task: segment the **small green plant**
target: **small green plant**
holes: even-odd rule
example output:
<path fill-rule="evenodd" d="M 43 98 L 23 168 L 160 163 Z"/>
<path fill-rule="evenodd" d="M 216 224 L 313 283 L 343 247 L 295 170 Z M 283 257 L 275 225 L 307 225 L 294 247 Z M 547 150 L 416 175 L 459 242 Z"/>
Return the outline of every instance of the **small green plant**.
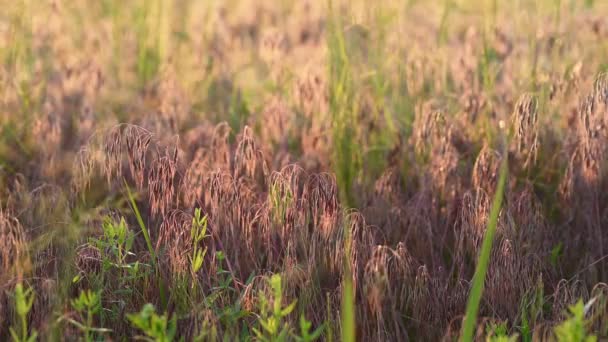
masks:
<path fill-rule="evenodd" d="M 555 326 L 554 332 L 558 342 L 593 342 L 597 341 L 597 337 L 587 333 L 585 326 L 586 325 L 585 314 L 585 306 L 580 299 L 576 304 L 569 307 L 570 317 L 556 327 Z"/>
<path fill-rule="evenodd" d="M 109 329 L 98 328 L 94 327 L 94 319 L 101 311 L 102 306 L 101 303 L 101 297 L 100 293 L 89 290 L 81 291 L 79 297 L 71 302 L 73 309 L 77 311 L 83 318 L 82 322 L 70 319 L 68 321 L 79 329 L 84 335 L 84 339 L 86 342 L 95 340 L 95 332 L 100 333 L 109 332 Z"/>
<path fill-rule="evenodd" d="M 310 322 L 302 315 L 300 318 L 300 336 L 295 336 L 296 341 L 303 342 L 309 342 L 317 340 L 321 335 L 323 331 L 323 326 L 318 327 L 317 329 L 311 332 L 312 327 L 312 323 Z"/>
<path fill-rule="evenodd" d="M 137 221 L 145 240 L 148 251 L 150 254 L 158 285 L 159 289 L 159 294 L 163 309 L 167 307 L 168 301 L 166 294 L 166 285 L 163 280 L 160 274 L 160 269 L 158 265 L 157 255 L 152 243 L 149 232 L 145 224 L 136 202 L 135 197 L 131 191 L 125 179 L 123 180 L 126 189 L 129 202 L 134 213 L 136 217 Z"/>
<path fill-rule="evenodd" d="M 517 334 L 509 336 L 507 326 L 505 322 L 497 324 L 491 324 L 487 327 L 487 331 L 486 342 L 515 342 L 519 339 Z"/>
<path fill-rule="evenodd" d="M 196 208 L 191 228 L 191 237 L 193 246 L 193 250 L 192 255 L 190 258 L 191 268 L 192 273 L 195 274 L 199 271 L 203 264 L 204 258 L 207 252 L 207 248 L 201 249 L 199 245 L 203 239 L 207 237 L 207 216 L 201 217 L 201 212 L 200 208 Z"/>
<path fill-rule="evenodd" d="M 117 223 L 107 216 L 102 225 L 103 233 L 103 237 L 100 239 L 91 239 L 91 241 L 103 254 L 104 269 L 107 269 L 112 266 L 120 268 L 128 264 L 126 260 L 128 255 L 133 255 L 130 251 L 133 244 L 134 235 L 128 228 L 124 219 L 122 217 L 118 223 Z"/>
<path fill-rule="evenodd" d="M 127 317 L 133 326 L 143 331 L 145 335 L 143 339 L 147 341 L 164 342 L 168 342 L 173 341 L 177 330 L 177 321 L 175 315 L 169 320 L 166 314 L 160 315 L 157 314 L 153 305 L 148 303 L 144 305 L 144 306 L 140 312 L 135 314 L 128 314 Z"/>
<path fill-rule="evenodd" d="M 32 342 L 37 340 L 37 332 L 33 330 L 28 333 L 28 322 L 27 317 L 32 307 L 35 298 L 35 294 L 32 288 L 25 289 L 21 283 L 19 283 L 15 286 L 14 295 L 14 300 L 15 310 L 20 323 L 20 328 L 16 329 L 10 326 L 10 333 L 14 342 Z"/>
<path fill-rule="evenodd" d="M 203 216 L 200 209 L 196 207 L 192 221 L 190 231 L 190 237 L 191 251 L 188 256 L 189 264 L 189 273 L 184 272 L 179 274 L 173 279 L 172 294 L 173 301 L 177 308 L 177 312 L 186 312 L 190 310 L 192 302 L 199 302 L 203 297 L 200 288 L 200 282 L 197 274 L 202 268 L 207 251 L 207 247 L 201 248 L 201 243 L 207 236 L 207 216 Z"/>
<path fill-rule="evenodd" d="M 217 339 L 212 336 L 218 335 L 218 328 L 221 329 L 224 339 L 237 339 L 240 335 L 240 339 L 245 339 L 249 337 L 250 333 L 247 326 L 243 325 L 244 321 L 243 318 L 250 315 L 250 312 L 243 308 L 240 300 L 234 300 L 234 296 L 238 291 L 233 282 L 232 272 L 223 268 L 222 264 L 227 261 L 223 252 L 217 251 L 213 258 L 216 262 L 216 276 L 212 277 L 213 283 L 209 293 L 204 296 L 201 300 L 203 307 L 218 318 L 216 322 L 203 321 L 198 334 L 195 340 L 205 341 Z M 249 287 L 255 277 L 252 273 L 244 285 Z M 196 288 L 192 292 L 197 293 Z M 191 301 L 185 304 L 190 305 Z"/>
<path fill-rule="evenodd" d="M 273 297 L 270 302 L 262 292 L 260 292 L 260 308 L 259 323 L 262 329 L 253 328 L 255 335 L 262 341 L 286 341 L 291 333 L 291 327 L 284 320 L 295 308 L 297 301 L 294 301 L 284 308 L 282 302 L 283 297 L 282 290 L 282 281 L 280 275 L 275 274 L 270 279 L 270 285 L 273 291 Z"/>
<path fill-rule="evenodd" d="M 229 270 L 224 269 L 223 265 L 226 259 L 226 257 L 223 251 L 219 251 L 215 253 L 215 258 L 217 262 L 217 269 L 216 273 L 218 281 L 218 285 L 214 288 L 219 291 L 231 291 L 235 289 L 230 286 L 234 280 L 232 274 Z"/>
<path fill-rule="evenodd" d="M 132 295 L 132 285 L 148 274 L 148 270 L 141 266 L 149 266 L 138 261 L 129 261 L 134 259 L 135 254 L 131 252 L 135 236 L 134 232 L 129 229 L 123 217 L 118 222 L 107 216 L 102 224 L 103 234 L 100 238 L 90 238 L 88 242 L 100 252 L 101 260 L 101 272 L 83 275 L 91 280 L 94 288 L 102 288 L 107 292 L 114 294 L 120 293 Z M 115 286 L 110 286 L 104 285 L 107 279 L 118 279 Z M 74 283 L 78 282 L 84 276 L 80 274 L 73 279 Z"/>

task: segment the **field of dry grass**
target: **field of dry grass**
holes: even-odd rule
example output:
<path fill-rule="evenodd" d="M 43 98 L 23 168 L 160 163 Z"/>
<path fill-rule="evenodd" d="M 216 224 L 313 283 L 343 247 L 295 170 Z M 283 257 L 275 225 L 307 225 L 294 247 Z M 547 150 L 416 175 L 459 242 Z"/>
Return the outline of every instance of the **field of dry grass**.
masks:
<path fill-rule="evenodd" d="M 224 341 L 347 341 L 522 340 L 590 341 L 608 339 L 608 2 L 601 0 L 436 0 L 432 1 L 186 0 L 0 0 L 0 340 L 29 341 L 83 340 Z"/>

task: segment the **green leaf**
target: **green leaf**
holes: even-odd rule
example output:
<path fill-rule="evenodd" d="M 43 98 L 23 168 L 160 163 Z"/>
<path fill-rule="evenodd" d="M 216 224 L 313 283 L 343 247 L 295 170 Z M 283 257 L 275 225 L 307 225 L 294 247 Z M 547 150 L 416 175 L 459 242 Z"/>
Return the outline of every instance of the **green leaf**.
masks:
<path fill-rule="evenodd" d="M 37 340 L 38 334 L 35 330 L 26 341 L 29 342 L 33 342 Z"/>
<path fill-rule="evenodd" d="M 582 300 L 579 299 L 576 304 L 569 307 L 570 317 L 555 328 L 554 331 L 558 342 L 574 341 L 581 342 L 593 342 L 597 340 L 597 337 L 593 335 L 587 335 L 585 324 L 585 307 Z"/>
<path fill-rule="evenodd" d="M 206 247 L 203 251 L 199 250 L 196 251 L 194 255 L 191 259 L 191 263 L 192 271 L 195 273 L 199 271 L 203 264 L 205 253 L 206 255 L 207 249 Z"/>
<path fill-rule="evenodd" d="M 294 300 L 289 306 L 281 310 L 281 316 L 284 317 L 288 315 L 294 310 L 296 306 L 297 300 Z"/>
<path fill-rule="evenodd" d="M 256 336 L 260 339 L 263 339 L 264 335 L 256 328 L 252 328 L 252 330 Z"/>
<path fill-rule="evenodd" d="M 11 336 L 13 340 L 13 341 L 17 342 L 21 340 L 20 339 L 18 335 L 15 330 L 11 327 L 9 329 Z"/>
<path fill-rule="evenodd" d="M 321 335 L 323 331 L 324 327 L 323 325 L 314 330 L 312 334 L 310 334 L 308 339 L 309 341 L 313 341 L 317 339 L 321 336 Z"/>

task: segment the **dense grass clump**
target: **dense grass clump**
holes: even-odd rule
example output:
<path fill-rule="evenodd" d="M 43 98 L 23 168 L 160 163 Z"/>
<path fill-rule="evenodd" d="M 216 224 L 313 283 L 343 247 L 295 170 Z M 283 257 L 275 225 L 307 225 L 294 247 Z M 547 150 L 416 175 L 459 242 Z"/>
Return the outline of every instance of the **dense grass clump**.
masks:
<path fill-rule="evenodd" d="M 411 1 L 196 1 L 190 0 L 0 1 L 0 189 L 0 340 L 86 340 L 215 341 L 219 340 L 300 341 L 536 340 L 589 341 L 608 339 L 608 63 L 608 5 L 601 1 Z"/>

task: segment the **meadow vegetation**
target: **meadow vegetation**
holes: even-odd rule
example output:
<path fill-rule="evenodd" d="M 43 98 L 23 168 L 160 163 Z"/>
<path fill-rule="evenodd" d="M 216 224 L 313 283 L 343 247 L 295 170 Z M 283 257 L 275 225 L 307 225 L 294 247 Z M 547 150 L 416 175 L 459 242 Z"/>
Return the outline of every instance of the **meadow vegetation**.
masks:
<path fill-rule="evenodd" d="M 87 341 L 144 339 L 150 341 L 410 341 L 439 340 L 534 341 L 591 341 L 608 339 L 608 2 L 589 0 L 443 0 L 421 1 L 205 0 L 0 0 L 0 341 Z"/>

